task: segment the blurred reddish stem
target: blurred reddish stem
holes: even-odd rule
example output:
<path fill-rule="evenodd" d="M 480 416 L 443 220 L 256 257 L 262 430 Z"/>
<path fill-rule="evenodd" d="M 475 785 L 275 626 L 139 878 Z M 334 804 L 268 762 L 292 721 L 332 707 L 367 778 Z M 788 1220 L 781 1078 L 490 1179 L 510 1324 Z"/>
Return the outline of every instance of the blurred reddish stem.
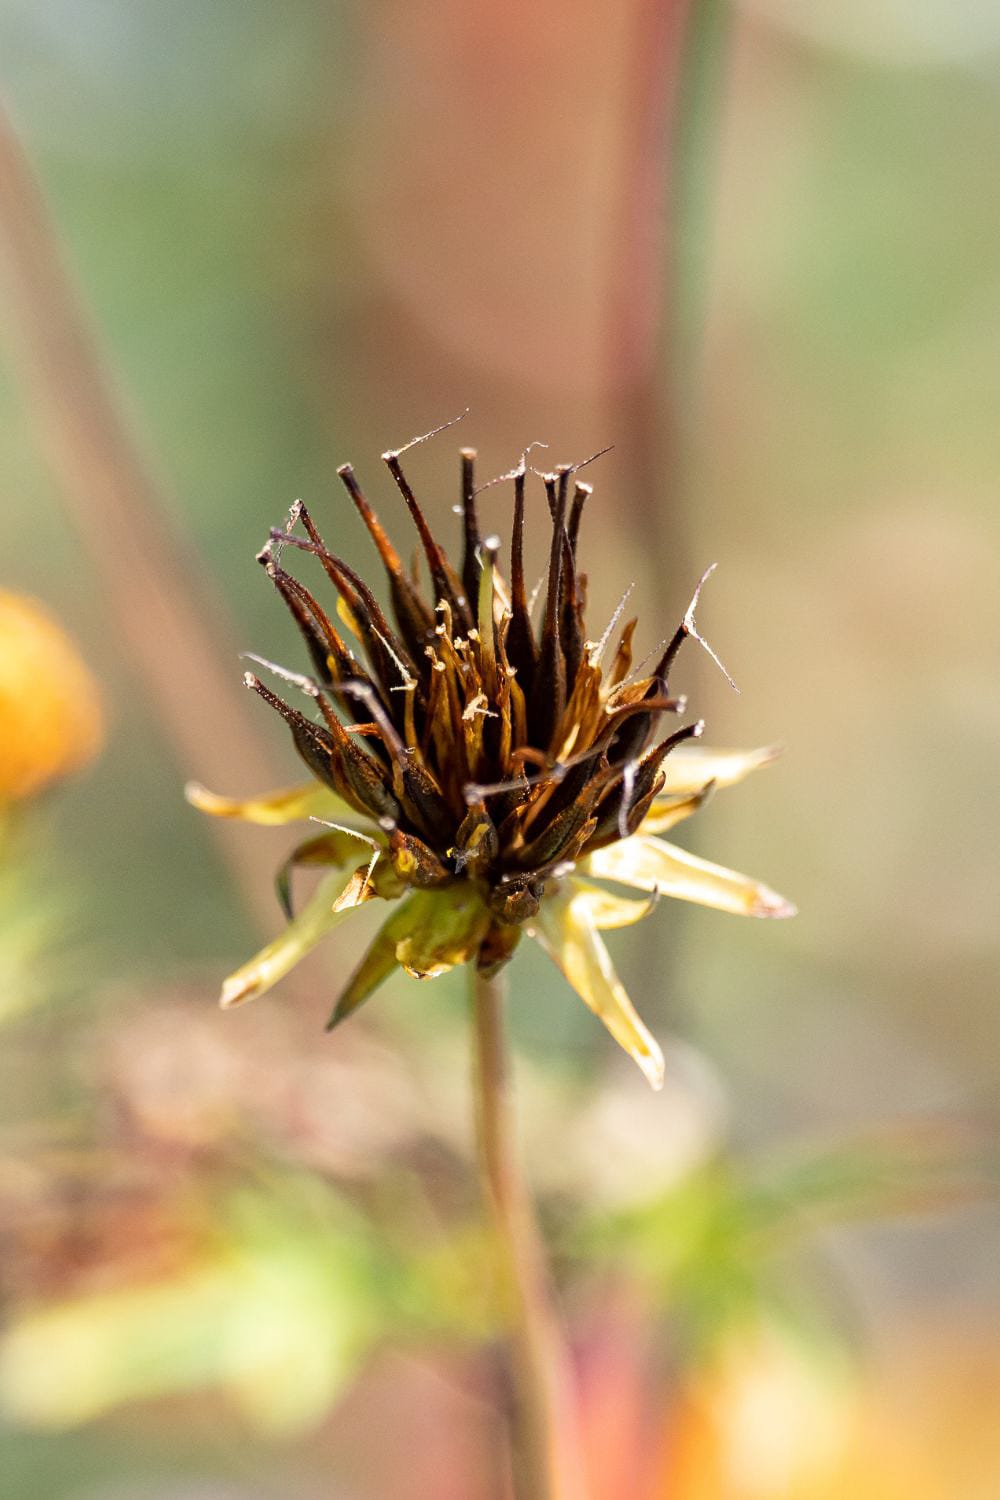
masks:
<path fill-rule="evenodd" d="M 125 651 L 182 771 L 221 789 L 266 787 L 282 779 L 279 766 L 262 738 L 242 687 L 229 622 L 200 566 L 171 530 L 162 493 L 151 477 L 121 411 L 58 250 L 55 232 L 35 177 L 6 112 L 0 106 L 0 271 L 5 283 L 3 326 L 48 458 L 81 541 L 88 552 Z M 235 881 L 255 917 L 273 926 L 273 896 L 262 843 L 244 843 L 238 827 L 214 819 L 211 826 Z"/>
<path fill-rule="evenodd" d="M 681 45 L 692 0 L 636 0 L 623 90 L 624 120 L 618 200 L 610 219 L 612 241 L 606 302 L 606 357 L 609 385 L 616 409 L 615 438 L 629 459 L 637 505 L 645 508 L 644 520 L 653 529 L 652 550 L 658 560 L 668 555 L 664 542 L 676 549 L 675 485 L 670 481 L 675 433 L 674 394 L 659 358 L 669 257 L 669 234 L 665 225 L 671 164 L 670 137 L 675 110 Z"/>
<path fill-rule="evenodd" d="M 690 570 L 683 555 L 682 521 L 691 390 L 696 382 L 700 308 L 696 305 L 705 241 L 718 80 L 725 36 L 726 0 L 636 0 L 623 90 L 624 116 L 619 196 L 611 216 L 611 246 L 606 303 L 606 363 L 608 382 L 617 409 L 614 430 L 629 461 L 636 504 L 643 505 L 660 587 L 665 565 L 670 571 L 666 582 L 682 589 Z"/>
<path fill-rule="evenodd" d="M 474 1078 L 480 1160 L 485 1194 L 491 1211 L 501 1260 L 502 1288 L 512 1329 L 512 1364 L 515 1386 L 515 1481 L 518 1500 L 588 1500 L 573 1367 L 554 1304 L 544 1249 L 527 1187 L 518 1165 L 508 1081 L 508 1063 L 503 1031 L 504 980 L 473 970 Z"/>
<path fill-rule="evenodd" d="M 662 1395 L 653 1376 L 655 1364 L 651 1356 L 651 1328 L 655 1327 L 655 1319 L 635 1287 L 611 1282 L 600 1286 L 600 1300 L 593 1308 L 581 1344 L 579 1385 L 588 1470 L 598 1500 L 653 1500 L 654 1492 L 649 1483 L 656 1453 Z"/>

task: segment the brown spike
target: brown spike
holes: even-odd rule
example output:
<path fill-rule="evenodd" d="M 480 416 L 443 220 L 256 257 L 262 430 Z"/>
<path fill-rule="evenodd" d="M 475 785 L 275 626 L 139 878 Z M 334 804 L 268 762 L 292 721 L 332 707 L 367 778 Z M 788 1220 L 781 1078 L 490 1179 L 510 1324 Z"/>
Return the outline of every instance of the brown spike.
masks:
<path fill-rule="evenodd" d="M 412 660 L 407 661 L 406 648 L 393 631 L 374 595 L 366 583 L 346 562 L 329 551 L 304 505 L 300 505 L 299 516 L 319 559 L 325 570 L 360 623 L 367 620 L 411 669 L 413 665 Z M 298 540 L 294 536 L 285 539 L 295 544 Z"/>
<path fill-rule="evenodd" d="M 360 487 L 350 464 L 345 464 L 337 470 L 374 542 L 387 573 L 394 611 L 402 633 L 411 652 L 417 655 L 434 624 L 432 613 L 407 575 L 400 557 Z"/>
<path fill-rule="evenodd" d="M 518 676 L 521 688 L 527 694 L 530 690 L 537 658 L 537 646 L 532 629 L 528 607 L 525 581 L 523 547 L 524 543 L 524 508 L 525 472 L 523 463 L 514 477 L 515 498 L 511 553 L 511 600 L 512 616 L 506 639 L 507 655 Z"/>
<path fill-rule="evenodd" d="M 682 622 L 670 640 L 652 674 L 654 678 L 658 678 L 664 684 L 668 683 L 670 671 L 681 646 L 689 633 L 686 623 Z"/>
<path fill-rule="evenodd" d="M 303 506 L 299 514 L 308 533 L 308 540 L 275 532 L 274 539 L 315 554 L 357 621 L 369 659 L 384 688 L 384 699 L 400 674 L 399 662 L 411 677 L 419 680 L 416 666 L 406 646 L 392 628 L 370 589 L 348 564 L 327 549 L 306 510 Z"/>
<path fill-rule="evenodd" d="M 564 709 L 566 694 L 566 673 L 560 631 L 559 608 L 561 589 L 564 529 L 567 484 L 569 470 L 564 470 L 559 476 L 558 488 L 555 475 L 546 476 L 544 482 L 553 516 L 553 524 L 548 573 L 546 603 L 540 653 L 532 691 L 531 734 L 532 742 L 538 749 L 548 749 Z"/>
<path fill-rule="evenodd" d="M 671 638 L 653 671 L 651 680 L 645 696 L 650 699 L 667 690 L 671 669 L 683 642 L 692 632 L 692 612 L 707 573 L 699 584 L 683 620 Z M 620 746 L 616 747 L 616 760 L 626 760 L 638 754 L 648 742 L 650 729 L 644 736 L 640 734 L 640 723 L 636 719 L 623 736 Z"/>
<path fill-rule="evenodd" d="M 390 575 L 402 571 L 402 565 L 400 557 L 359 485 L 352 465 L 348 463 L 337 468 L 337 475 L 341 479 L 372 538 L 387 571 Z"/>
<path fill-rule="evenodd" d="M 324 667 L 318 674 L 321 682 L 333 690 L 340 690 L 343 683 L 349 682 L 363 689 L 371 697 L 382 701 L 376 683 L 344 641 L 310 591 L 296 579 L 274 566 L 271 574 L 286 603 L 298 622 L 300 611 L 308 613 L 318 633 L 317 645 L 325 644 L 328 655 Z M 340 695 L 354 724 L 359 725 L 367 722 L 367 702 L 361 703 L 362 693 L 357 691 L 349 697 L 341 690 Z M 316 664 L 318 655 L 311 653 Z"/>
<path fill-rule="evenodd" d="M 420 536 L 437 599 L 443 599 L 448 602 L 467 630 L 473 626 L 473 616 L 462 586 L 433 535 L 425 516 L 413 492 L 400 467 L 398 453 L 390 451 L 382 455 L 406 503 Z"/>
<path fill-rule="evenodd" d="M 288 608 L 305 643 L 315 671 L 321 683 L 328 684 L 335 680 L 339 668 L 334 643 L 330 641 L 320 627 L 312 612 L 300 597 L 294 580 L 269 559 L 265 563 L 267 573 Z M 338 645 L 343 645 L 338 636 Z"/>
<path fill-rule="evenodd" d="M 613 662 L 607 676 L 606 684 L 609 689 L 618 685 L 626 678 L 631 668 L 633 657 L 633 638 L 638 621 L 638 617 L 632 617 L 623 628 Z"/>
<path fill-rule="evenodd" d="M 576 799 L 546 821 L 541 831 L 516 856 L 517 865 L 523 870 L 536 870 L 558 862 L 581 829 L 589 821 L 592 808 L 598 792 L 598 783 L 590 782 Z"/>
<path fill-rule="evenodd" d="M 570 545 L 575 560 L 584 504 L 589 495 L 593 493 L 593 487 L 585 482 L 577 481 L 574 488 L 574 493 L 569 522 L 568 531 Z"/>
<path fill-rule="evenodd" d="M 385 747 L 391 759 L 398 759 L 406 753 L 406 748 L 395 726 L 385 709 L 378 696 L 369 683 L 356 679 L 341 683 L 339 690 L 342 697 L 360 703 L 366 707 L 375 721 Z"/>
<path fill-rule="evenodd" d="M 440 847 L 447 844 L 454 830 L 454 819 L 435 779 L 417 760 L 410 751 L 398 765 L 397 782 L 399 793 L 410 819 L 421 836 Z"/>
<path fill-rule="evenodd" d="M 475 471 L 476 449 L 464 448 L 461 452 L 461 478 L 464 543 L 462 578 L 466 597 L 470 605 L 470 609 L 474 609 L 479 589 L 479 564 L 476 556 L 480 545 L 475 486 Z"/>
<path fill-rule="evenodd" d="M 553 791 L 546 810 L 549 818 L 577 800 L 592 783 L 599 789 L 603 788 L 609 778 L 609 769 L 606 757 L 599 746 L 594 746 L 589 754 L 580 757 L 568 768 L 561 783 Z"/>
<path fill-rule="evenodd" d="M 716 564 L 712 563 L 703 573 L 696 586 L 681 623 L 667 647 L 656 669 L 655 675 L 661 678 L 666 683 L 672 665 L 684 639 L 690 637 L 696 640 L 714 661 L 733 689 L 738 693 L 738 687 L 718 656 L 705 639 L 699 634 L 695 621 L 695 611 L 704 585 L 715 570 Z"/>
<path fill-rule="evenodd" d="M 342 737 L 337 744 L 344 779 L 356 799 L 360 801 L 375 818 L 397 824 L 402 809 L 385 782 L 390 772 L 382 769 L 378 763 L 360 747 L 355 738 L 342 729 Z M 326 719 L 332 735 L 335 718 L 332 714 Z"/>
<path fill-rule="evenodd" d="M 571 694 L 578 670 L 583 657 L 584 632 L 579 583 L 575 570 L 573 549 L 569 538 L 564 532 L 563 543 L 563 561 L 562 596 L 560 612 L 562 641 L 566 664 L 566 676 L 567 692 Z"/>
<path fill-rule="evenodd" d="M 636 807 L 645 800 L 665 757 L 679 744 L 693 738 L 699 738 L 705 728 L 702 720 L 676 731 L 644 755 L 641 760 L 629 762 L 634 771 L 630 778 L 623 768 L 604 793 L 597 808 L 598 824 L 595 839 L 613 831 L 615 839 L 634 831 L 633 813 Z M 621 825 L 624 820 L 624 832 Z"/>
<path fill-rule="evenodd" d="M 545 476 L 545 485 L 553 526 L 553 533 L 550 554 L 545 613 L 545 629 L 554 628 L 558 637 L 559 627 L 559 613 L 563 595 L 565 543 L 565 525 L 568 485 L 570 469 L 564 466 L 557 470 L 556 476 Z M 557 477 L 558 485 L 554 484 Z"/>
<path fill-rule="evenodd" d="M 692 739 L 700 738 L 704 731 L 704 721 L 699 720 L 694 723 L 676 730 L 644 755 L 637 772 L 634 788 L 634 800 L 639 800 L 646 794 L 660 768 L 663 761 L 678 745 Z"/>
<path fill-rule="evenodd" d="M 353 655 L 323 610 L 309 590 L 272 561 L 267 568 L 267 572 L 293 617 L 308 647 L 320 681 L 328 684 L 346 675 L 364 674 L 364 670 Z"/>
<path fill-rule="evenodd" d="M 685 697 L 673 698 L 661 695 L 657 679 L 653 679 L 649 689 L 643 696 L 614 710 L 610 722 L 612 734 L 609 740 L 609 758 L 614 765 L 621 765 L 635 759 L 643 753 L 654 731 L 660 714 L 664 712 L 682 713 L 687 705 Z"/>
<path fill-rule="evenodd" d="M 288 723 L 296 749 L 304 762 L 318 779 L 335 791 L 342 792 L 341 778 L 337 775 L 338 765 L 337 748 L 329 733 L 276 695 L 251 672 L 244 674 L 244 684 L 255 692 Z M 362 804 L 359 810 L 367 810 Z"/>

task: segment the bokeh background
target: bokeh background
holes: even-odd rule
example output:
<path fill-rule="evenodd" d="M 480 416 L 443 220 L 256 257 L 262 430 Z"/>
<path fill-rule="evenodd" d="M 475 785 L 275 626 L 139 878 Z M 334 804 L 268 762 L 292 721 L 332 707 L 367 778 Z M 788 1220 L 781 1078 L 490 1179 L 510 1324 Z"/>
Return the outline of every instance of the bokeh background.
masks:
<path fill-rule="evenodd" d="M 1000 11 L 986 0 L 508 2 L 2 0 L 0 66 L 7 111 L 0 154 L 2 588 L 42 600 L 70 634 L 100 687 L 105 745 L 87 769 L 9 807 L 3 821 L 0 1092 L 0 1469 L 5 1493 L 40 1500 L 401 1500 L 505 1494 L 493 1323 L 470 1160 L 462 977 L 389 986 L 351 1028 L 325 1041 L 320 1029 L 352 949 L 334 945 L 261 1006 L 221 1017 L 217 981 L 281 920 L 267 888 L 284 836 L 207 827 L 181 800 L 188 776 L 238 795 L 297 777 L 281 728 L 239 690 L 240 648 L 297 661 L 296 646 L 253 554 L 299 495 L 354 564 L 368 555 L 334 473 L 347 458 L 390 514 L 379 453 L 469 408 L 460 427 L 415 451 L 410 472 L 436 522 L 450 525 L 460 441 L 478 446 L 483 475 L 505 471 L 532 440 L 569 462 L 604 446 L 585 539 L 597 626 L 632 582 L 648 650 L 674 626 L 704 565 L 718 562 L 698 618 L 743 692 L 691 652 L 684 681 L 717 744 L 786 743 L 782 760 L 705 810 L 690 845 L 795 897 L 800 918 L 774 928 L 669 904 L 613 951 L 641 1011 L 668 1045 L 668 1088 L 655 1100 L 541 956 L 518 954 L 514 1016 L 524 1147 L 543 1207 L 582 1377 L 595 1500 L 807 1500 L 844 1495 L 984 1500 L 1000 1491 L 1000 1223 L 995 1198 L 1000 1019 L 997 1012 L 1000 458 Z M 45 643 L 20 680 L 42 695 L 56 682 L 68 761 L 89 692 Z M 488 525 L 506 531 L 511 496 L 499 486 L 482 497 Z"/>

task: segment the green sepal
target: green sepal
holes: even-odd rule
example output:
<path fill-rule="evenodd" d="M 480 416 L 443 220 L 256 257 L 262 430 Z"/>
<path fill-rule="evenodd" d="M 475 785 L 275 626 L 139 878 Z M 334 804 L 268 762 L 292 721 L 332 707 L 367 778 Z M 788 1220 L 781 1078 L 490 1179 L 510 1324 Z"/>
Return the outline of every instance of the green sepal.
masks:
<path fill-rule="evenodd" d="M 475 957 L 491 923 L 490 915 L 476 889 L 467 882 L 458 882 L 442 889 L 416 889 L 392 913 L 384 923 L 338 1001 L 326 1029 L 331 1030 L 362 1004 L 400 966 L 414 978 L 433 978 Z"/>

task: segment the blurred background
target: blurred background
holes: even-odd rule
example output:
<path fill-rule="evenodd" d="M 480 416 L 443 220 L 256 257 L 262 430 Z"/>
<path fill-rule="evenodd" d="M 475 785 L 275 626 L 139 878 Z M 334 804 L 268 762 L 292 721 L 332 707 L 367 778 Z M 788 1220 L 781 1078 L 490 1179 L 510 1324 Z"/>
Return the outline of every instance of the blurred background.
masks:
<path fill-rule="evenodd" d="M 585 542 L 596 635 L 630 582 L 647 650 L 674 627 L 704 566 L 718 562 L 698 617 L 743 693 L 691 652 L 682 676 L 715 745 L 785 743 L 779 763 L 711 804 L 680 842 L 768 881 L 800 904 L 795 923 L 758 925 L 671 903 L 613 952 L 640 1010 L 666 1045 L 669 1083 L 655 1098 L 541 955 L 518 953 L 514 1021 L 523 1145 L 550 1238 L 581 1379 L 595 1500 L 954 1500 L 1000 1493 L 1000 1225 L 995 1190 L 1000 1049 L 997 838 L 1000 291 L 1000 10 L 985 0 L 727 0 L 519 3 L 2 0 L 0 182 L 2 537 L 0 564 L 0 1470 L 5 1494 L 37 1500 L 488 1500 L 506 1494 L 497 1337 L 472 1170 L 462 976 L 389 986 L 352 1026 L 325 1040 L 320 1032 L 351 949 L 330 945 L 260 1006 L 221 1016 L 218 981 L 282 920 L 268 885 L 288 836 L 202 821 L 181 799 L 187 777 L 241 795 L 299 777 L 280 725 L 239 687 L 242 648 L 298 665 L 297 645 L 253 555 L 300 495 L 350 562 L 368 567 L 367 543 L 334 479 L 345 460 L 398 525 L 378 454 L 469 408 L 460 428 L 415 451 L 410 474 L 438 526 L 452 525 L 460 442 L 478 446 L 483 477 L 509 469 L 527 442 L 548 442 L 547 464 L 616 446 L 596 467 Z M 482 496 L 486 525 L 507 532 L 512 497 L 503 485 Z"/>

